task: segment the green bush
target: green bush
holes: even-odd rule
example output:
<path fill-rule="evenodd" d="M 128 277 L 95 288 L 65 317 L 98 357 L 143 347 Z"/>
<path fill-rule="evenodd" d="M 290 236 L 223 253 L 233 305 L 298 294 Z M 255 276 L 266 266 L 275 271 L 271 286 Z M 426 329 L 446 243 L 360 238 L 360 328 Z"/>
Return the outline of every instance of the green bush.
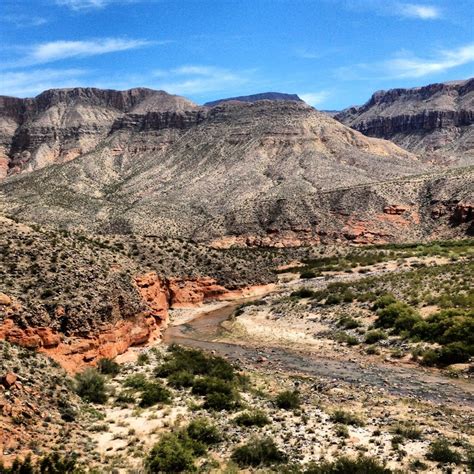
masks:
<path fill-rule="evenodd" d="M 393 428 L 393 433 L 407 439 L 414 440 L 420 439 L 422 435 L 422 431 L 418 428 L 412 424 L 408 423 L 399 423 Z"/>
<path fill-rule="evenodd" d="M 379 330 L 371 330 L 366 333 L 364 339 L 365 343 L 369 344 L 373 344 L 387 338 L 387 336 L 383 331 Z"/>
<path fill-rule="evenodd" d="M 383 295 L 377 299 L 375 301 L 372 307 L 374 311 L 385 308 L 388 306 L 397 302 L 396 298 L 391 294 L 386 294 L 384 295 Z"/>
<path fill-rule="evenodd" d="M 185 388 L 193 386 L 194 379 L 194 375 L 187 371 L 182 370 L 182 371 L 172 373 L 168 376 L 167 380 L 169 385 L 175 388 Z"/>
<path fill-rule="evenodd" d="M 142 392 L 142 397 L 140 403 L 140 407 L 144 408 L 152 406 L 158 403 L 169 403 L 171 400 L 171 392 L 160 383 L 158 382 L 148 382 L 145 386 Z"/>
<path fill-rule="evenodd" d="M 361 325 L 358 321 L 351 317 L 347 315 L 343 315 L 339 320 L 337 324 L 337 325 L 345 328 L 346 329 L 355 329 L 361 326 Z"/>
<path fill-rule="evenodd" d="M 193 472 L 197 470 L 194 463 L 194 451 L 182 441 L 176 433 L 169 433 L 164 435 L 153 447 L 147 459 L 147 466 L 149 471 L 153 473 L 165 472 L 168 473 Z"/>
<path fill-rule="evenodd" d="M 266 425 L 270 423 L 268 416 L 262 410 L 256 410 L 252 412 L 245 412 L 238 415 L 234 420 L 235 423 L 240 426 L 244 426 L 248 427 L 253 426 L 261 427 Z"/>
<path fill-rule="evenodd" d="M 222 438 L 218 430 L 215 426 L 210 424 L 207 420 L 202 418 L 199 418 L 194 420 L 190 423 L 186 429 L 186 432 L 190 439 L 202 443 L 207 446 L 219 443 L 222 439 Z"/>
<path fill-rule="evenodd" d="M 97 369 L 89 368 L 80 373 L 76 374 L 75 378 L 76 380 L 76 393 L 83 399 L 89 402 L 102 404 L 106 402 L 108 397 L 107 396 L 104 377 L 95 370 Z"/>
<path fill-rule="evenodd" d="M 156 374 L 159 377 L 167 377 L 173 373 L 185 371 L 195 375 L 205 375 L 231 381 L 236 379 L 236 374 L 234 369 L 231 364 L 221 357 L 208 355 L 199 350 L 186 348 L 176 345 L 172 345 L 169 349 L 169 354 L 166 356 L 163 364 L 157 367 Z"/>
<path fill-rule="evenodd" d="M 310 298 L 314 296 L 315 296 L 315 292 L 312 290 L 308 288 L 301 288 L 297 290 L 292 292 L 290 295 L 291 297 L 302 298 Z"/>
<path fill-rule="evenodd" d="M 389 305 L 377 311 L 378 316 L 375 325 L 378 327 L 389 328 L 394 327 L 399 332 L 405 329 L 410 329 L 417 323 L 421 321 L 421 318 L 415 310 L 405 303 L 399 302 L 389 304 Z"/>
<path fill-rule="evenodd" d="M 314 271 L 310 270 L 306 270 L 300 273 L 300 278 L 303 279 L 311 279 L 316 277 L 317 275 Z"/>
<path fill-rule="evenodd" d="M 275 402 L 278 408 L 289 410 L 291 409 L 295 409 L 299 407 L 301 402 L 299 392 L 295 390 L 293 391 L 287 390 L 279 393 L 276 398 Z"/>
<path fill-rule="evenodd" d="M 283 452 L 279 450 L 274 441 L 270 438 L 253 438 L 247 443 L 235 449 L 230 458 L 241 467 L 251 467 L 268 466 L 285 462 L 288 458 Z"/>
<path fill-rule="evenodd" d="M 144 352 L 143 352 L 139 354 L 137 360 L 138 365 L 142 366 L 145 365 L 150 362 L 150 358 L 148 354 Z"/>
<path fill-rule="evenodd" d="M 330 420 L 335 423 L 338 423 L 346 425 L 360 426 L 364 426 L 363 420 L 356 415 L 352 413 L 342 410 L 335 410 L 330 416 Z"/>
<path fill-rule="evenodd" d="M 384 466 L 384 465 L 374 458 L 361 455 L 358 458 L 354 459 L 347 457 L 341 457 L 332 462 L 324 462 L 319 464 L 315 463 L 309 463 L 304 471 L 304 474 L 390 474 L 393 472 Z"/>
<path fill-rule="evenodd" d="M 238 407 L 238 400 L 232 395 L 227 394 L 225 393 L 214 392 L 207 394 L 203 407 L 207 409 L 218 411 L 227 410 L 232 410 Z"/>
<path fill-rule="evenodd" d="M 77 464 L 77 455 L 73 454 L 64 456 L 59 455 L 58 453 L 54 452 L 32 462 L 30 455 L 23 460 L 15 459 L 10 468 L 6 468 L 0 461 L 0 473 L 3 474 L 78 474 L 83 472 Z"/>
<path fill-rule="evenodd" d="M 452 463 L 459 464 L 461 461 L 461 456 L 458 452 L 453 450 L 450 446 L 448 440 L 444 439 L 441 439 L 434 441 L 430 444 L 427 456 L 428 459 L 441 463 Z"/>
<path fill-rule="evenodd" d="M 107 358 L 103 358 L 99 360 L 97 365 L 97 369 L 101 374 L 110 375 L 114 376 L 120 373 L 120 365 L 114 361 L 110 359 Z"/>
<path fill-rule="evenodd" d="M 144 374 L 135 374 L 126 378 L 123 382 L 124 386 L 137 390 L 142 390 L 147 386 L 148 382 Z"/>

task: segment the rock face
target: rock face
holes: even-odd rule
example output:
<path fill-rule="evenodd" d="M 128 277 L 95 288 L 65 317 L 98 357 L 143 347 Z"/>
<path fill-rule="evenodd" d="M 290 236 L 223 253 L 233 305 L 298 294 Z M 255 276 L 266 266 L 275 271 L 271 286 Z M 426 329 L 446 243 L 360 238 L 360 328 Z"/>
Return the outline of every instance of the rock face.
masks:
<path fill-rule="evenodd" d="M 220 104 L 224 102 L 234 101 L 245 102 L 255 102 L 261 100 L 272 100 L 291 101 L 302 102 L 302 99 L 296 94 L 290 94 L 275 92 L 265 92 L 267 93 L 262 93 L 244 96 L 240 96 L 228 98 L 221 99 L 205 103 L 204 106 L 212 107 Z"/>
<path fill-rule="evenodd" d="M 182 112 L 195 109 L 196 105 L 186 99 L 163 92 L 143 88 L 124 91 L 105 90 L 90 88 L 49 90 L 32 99 L 20 99 L 0 96 L 0 179 L 8 175 L 38 169 L 53 164 L 66 162 L 92 150 L 108 135 L 116 120 L 124 119 L 129 114 L 134 116 L 138 114 L 145 115 L 151 112 L 166 112 L 178 114 Z"/>
<path fill-rule="evenodd" d="M 463 165 L 474 164 L 474 78 L 469 80 L 436 84 L 410 89 L 397 89 L 376 92 L 367 103 L 359 107 L 351 107 L 335 115 L 336 119 L 368 136 L 389 139 L 406 149 L 423 155 L 424 160 L 446 164 L 455 163 Z"/>

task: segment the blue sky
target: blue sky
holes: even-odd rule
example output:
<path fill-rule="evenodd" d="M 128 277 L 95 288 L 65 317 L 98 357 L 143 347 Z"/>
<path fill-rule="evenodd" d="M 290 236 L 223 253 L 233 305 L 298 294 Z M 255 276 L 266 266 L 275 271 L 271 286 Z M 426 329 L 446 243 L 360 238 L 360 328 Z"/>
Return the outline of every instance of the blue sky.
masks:
<path fill-rule="evenodd" d="M 337 109 L 365 102 L 375 90 L 411 86 L 474 77 L 474 0 L 161 0 L 2 0 L 0 7 L 0 94 L 29 97 L 49 88 L 87 86 L 120 89 L 144 86 L 186 96 L 199 103 L 223 97 L 269 91 L 297 93 L 318 109 Z"/>

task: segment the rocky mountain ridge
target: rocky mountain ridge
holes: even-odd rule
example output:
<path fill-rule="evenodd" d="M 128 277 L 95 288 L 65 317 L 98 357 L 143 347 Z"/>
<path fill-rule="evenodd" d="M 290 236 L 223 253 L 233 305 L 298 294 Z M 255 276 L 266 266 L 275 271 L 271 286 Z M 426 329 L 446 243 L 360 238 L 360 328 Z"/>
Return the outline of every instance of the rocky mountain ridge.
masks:
<path fill-rule="evenodd" d="M 128 114 L 144 115 L 153 111 L 177 113 L 197 109 L 197 105 L 184 98 L 167 94 L 166 92 L 142 88 L 132 89 L 125 91 L 105 90 L 92 88 L 51 89 L 31 99 L 23 99 L 0 96 L 0 179 L 12 174 L 41 168 L 48 165 L 66 162 L 92 150 L 109 134 L 116 120 Z"/>
<path fill-rule="evenodd" d="M 51 167 L 10 178 L 0 185 L 1 206 L 5 212 L 28 220 L 69 227 L 81 228 L 96 232 L 131 232 L 189 238 L 205 241 L 214 240 L 228 235 L 247 234 L 259 235 L 274 227 L 273 222 L 286 220 L 286 227 L 315 229 L 314 214 L 319 205 L 313 199 L 323 191 L 426 172 L 425 166 L 413 155 L 386 141 L 366 137 L 302 102 L 278 101 L 259 101 L 253 103 L 229 102 L 211 108 L 192 111 L 130 115 L 115 122 L 117 128 L 95 150 L 58 167 Z"/>
<path fill-rule="evenodd" d="M 396 89 L 375 92 L 367 103 L 362 106 L 347 108 L 334 116 L 341 122 L 369 136 L 391 140 L 403 148 L 423 156 L 425 160 L 447 164 L 469 165 L 474 163 L 474 79 L 435 84 L 409 89 Z"/>
<path fill-rule="evenodd" d="M 276 92 L 264 92 L 266 93 L 261 93 L 243 96 L 239 96 L 220 99 L 214 101 L 206 102 L 204 106 L 212 107 L 220 104 L 226 102 L 234 101 L 245 102 L 255 102 L 261 100 L 276 100 L 289 101 L 304 102 L 297 94 L 291 94 Z"/>

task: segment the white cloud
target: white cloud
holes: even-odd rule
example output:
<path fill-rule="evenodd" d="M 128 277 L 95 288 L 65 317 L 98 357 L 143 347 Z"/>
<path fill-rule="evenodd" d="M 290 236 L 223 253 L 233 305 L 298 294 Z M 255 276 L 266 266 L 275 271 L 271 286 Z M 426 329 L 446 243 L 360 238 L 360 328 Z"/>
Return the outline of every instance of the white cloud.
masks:
<path fill-rule="evenodd" d="M 426 20 L 442 19 L 442 11 L 439 7 L 424 3 L 412 3 L 399 0 L 325 0 L 325 1 L 339 4 L 344 8 L 350 11 L 354 11 L 360 13 L 370 12 L 382 16 L 393 16 L 407 18 Z"/>
<path fill-rule="evenodd" d="M 330 96 L 330 92 L 326 91 L 321 91 L 317 92 L 312 92 L 308 93 L 298 94 L 300 98 L 306 102 L 308 104 L 315 107 L 326 101 Z"/>
<path fill-rule="evenodd" d="M 390 79 L 413 78 L 418 78 L 438 73 L 442 73 L 450 69 L 474 62 L 474 42 L 457 48 L 440 50 L 429 57 L 421 57 L 409 52 L 400 52 L 390 59 L 376 63 L 362 63 L 338 68 L 335 73 L 337 78 L 345 80 Z"/>
<path fill-rule="evenodd" d="M 104 7 L 112 2 L 114 0 L 56 0 L 56 4 L 60 6 L 64 6 L 76 11 L 94 9 L 99 9 Z"/>
<path fill-rule="evenodd" d="M 0 17 L 0 21 L 7 23 L 13 24 L 16 28 L 34 27 L 43 25 L 49 22 L 45 17 L 34 16 L 23 14 L 12 14 L 10 15 L 5 15 Z"/>
<path fill-rule="evenodd" d="M 416 18 L 426 20 L 430 20 L 437 19 L 441 17 L 441 13 L 440 9 L 434 6 L 425 5 L 417 4 L 400 4 L 399 7 L 401 15 L 408 17 Z"/>
<path fill-rule="evenodd" d="M 451 50 L 441 50 L 435 57 L 428 59 L 422 58 L 412 55 L 408 55 L 404 54 L 385 62 L 384 66 L 390 76 L 400 78 L 417 78 L 436 73 L 440 73 L 445 71 L 474 61 L 474 43 Z"/>
<path fill-rule="evenodd" d="M 51 69 L 39 69 L 23 72 L 3 72 L 0 76 L 0 94 L 5 95 L 25 97 L 26 96 L 33 96 L 45 90 L 55 88 L 60 88 L 75 87 L 79 86 L 81 77 L 85 75 L 87 71 L 80 69 L 63 69 L 59 70 Z"/>
<path fill-rule="evenodd" d="M 217 92 L 238 87 L 248 82 L 252 71 L 242 71 L 236 72 L 223 68 L 211 66 L 195 65 L 186 65 L 168 70 L 155 70 L 152 75 L 161 80 L 153 84 L 153 87 L 165 90 L 171 93 L 183 95 L 190 94 L 199 94 L 209 92 Z"/>
<path fill-rule="evenodd" d="M 125 4 L 131 4 L 146 1 L 150 2 L 154 0 L 55 0 L 56 5 L 68 8 L 76 12 L 85 12 L 102 9 L 110 5 Z"/>
<path fill-rule="evenodd" d="M 84 57 L 134 49 L 151 44 L 150 42 L 142 40 L 111 38 L 84 41 L 70 41 L 62 40 L 43 43 L 33 46 L 24 61 L 30 64 L 38 64 L 56 61 L 58 60 L 77 57 Z"/>

